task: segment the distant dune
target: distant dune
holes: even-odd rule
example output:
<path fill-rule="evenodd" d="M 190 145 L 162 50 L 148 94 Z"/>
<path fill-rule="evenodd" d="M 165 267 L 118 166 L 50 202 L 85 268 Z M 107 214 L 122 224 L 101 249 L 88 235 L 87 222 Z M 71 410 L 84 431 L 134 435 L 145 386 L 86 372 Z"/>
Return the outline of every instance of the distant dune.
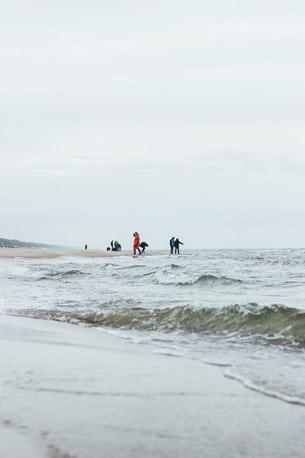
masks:
<path fill-rule="evenodd" d="M 0 238 L 0 248 L 51 248 L 55 249 L 53 248 L 62 249 L 66 247 L 56 245 L 52 245 L 48 244 L 31 242 L 26 242 L 13 239 L 10 239 Z"/>

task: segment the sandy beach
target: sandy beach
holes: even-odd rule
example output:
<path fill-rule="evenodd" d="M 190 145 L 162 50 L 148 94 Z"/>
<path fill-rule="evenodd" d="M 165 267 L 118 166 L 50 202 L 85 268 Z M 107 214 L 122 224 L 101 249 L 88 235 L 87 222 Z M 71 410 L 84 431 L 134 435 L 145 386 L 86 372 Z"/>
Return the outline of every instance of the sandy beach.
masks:
<path fill-rule="evenodd" d="M 113 251 L 90 249 L 86 250 L 76 249 L 60 249 L 38 248 L 0 248 L 0 258 L 53 258 L 65 256 L 69 257 L 72 256 L 90 257 L 94 257 L 127 256 L 133 253 L 130 251 L 119 251 L 117 252 Z"/>
<path fill-rule="evenodd" d="M 2 356 L 0 364 L 1 404 L 0 455 L 7 458 L 42 458 L 149 457 L 180 458 L 191 457 L 300 457 L 304 456 L 305 436 L 305 408 L 286 403 L 247 389 L 237 382 L 224 377 L 221 368 L 208 365 L 198 360 L 166 354 L 154 346 L 136 344 L 98 330 L 62 323 L 1 315 L 0 320 L 0 343 Z"/>

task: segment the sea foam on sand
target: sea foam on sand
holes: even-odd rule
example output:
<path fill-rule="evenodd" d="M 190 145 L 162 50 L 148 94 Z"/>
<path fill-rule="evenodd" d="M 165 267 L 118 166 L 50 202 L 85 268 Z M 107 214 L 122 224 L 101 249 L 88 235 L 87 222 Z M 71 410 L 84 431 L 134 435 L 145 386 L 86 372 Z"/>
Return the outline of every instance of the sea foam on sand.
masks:
<path fill-rule="evenodd" d="M 0 390 L 0 456 L 6 458 L 75 458 L 131 458 L 156 457 L 160 458 L 211 457 L 263 457 L 268 458 L 303 457 L 305 444 L 305 409 L 246 389 L 240 384 L 224 377 L 221 368 L 209 366 L 198 360 L 171 356 L 153 346 L 133 343 L 94 329 L 55 322 L 0 315 Z"/>

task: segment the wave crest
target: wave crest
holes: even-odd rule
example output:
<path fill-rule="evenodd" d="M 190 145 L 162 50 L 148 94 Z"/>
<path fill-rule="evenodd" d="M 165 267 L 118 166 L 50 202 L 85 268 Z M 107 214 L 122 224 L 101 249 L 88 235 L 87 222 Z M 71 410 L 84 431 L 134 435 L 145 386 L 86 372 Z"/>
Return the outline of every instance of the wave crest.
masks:
<path fill-rule="evenodd" d="M 305 346 L 305 312 L 292 308 L 277 304 L 262 307 L 255 303 L 244 305 L 237 304 L 221 308 L 194 308 L 190 306 L 181 306 L 151 309 L 137 306 L 113 307 L 109 305 L 103 305 L 101 310 L 97 312 L 81 313 L 60 310 L 23 310 L 24 315 L 33 317 L 78 323 L 82 322 L 89 325 L 142 331 L 179 332 L 213 335 L 234 335 L 242 337 L 264 339 L 270 343 L 283 345 L 290 344 Z"/>
<path fill-rule="evenodd" d="M 220 309 L 212 308 L 203 308 L 199 309 L 188 306 L 179 306 L 172 308 L 156 309 L 150 310 L 139 307 L 121 309 L 115 312 L 106 310 L 98 313 L 90 313 L 81 319 L 90 324 L 119 328 L 168 332 L 177 331 L 183 331 L 193 333 L 206 333 L 210 334 L 231 333 L 236 333 L 241 336 L 258 336 L 263 337 L 275 343 L 297 343 L 305 345 L 305 313 L 293 308 L 286 307 L 282 305 L 274 305 L 262 307 L 255 303 L 251 303 L 244 306 L 237 304 Z"/>
<path fill-rule="evenodd" d="M 77 269 L 71 269 L 71 270 L 56 272 L 52 272 L 48 273 L 38 279 L 41 280 L 49 280 L 61 278 L 74 277 L 72 276 L 86 275 L 86 273 L 81 271 Z"/>
<path fill-rule="evenodd" d="M 177 278 L 173 280 L 169 280 L 166 278 L 159 279 L 159 284 L 169 285 L 186 286 L 198 284 L 206 285 L 211 284 L 222 284 L 226 285 L 231 284 L 239 284 L 244 282 L 239 279 L 232 278 L 223 276 L 217 276 L 210 274 L 203 274 L 196 277 L 197 278 L 192 278 L 184 280 Z"/>

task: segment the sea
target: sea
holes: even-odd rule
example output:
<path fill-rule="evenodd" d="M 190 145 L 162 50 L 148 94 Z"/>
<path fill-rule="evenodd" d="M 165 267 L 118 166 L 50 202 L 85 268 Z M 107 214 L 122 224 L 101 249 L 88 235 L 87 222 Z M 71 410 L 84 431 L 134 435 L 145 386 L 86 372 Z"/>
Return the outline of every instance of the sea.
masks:
<path fill-rule="evenodd" d="M 122 256 L 94 258 L 86 257 L 65 257 L 38 259 L 20 258 L 10 259 L 0 258 L 0 313 L 66 322 L 76 326 L 92 327 L 92 332 L 107 332 L 138 345 L 148 344 L 169 355 L 200 360 L 205 364 L 220 366 L 224 376 L 264 395 L 278 398 L 285 402 L 305 405 L 305 249 L 229 249 L 224 250 L 183 250 L 180 255 L 171 255 L 164 251 L 156 251 L 138 257 Z"/>

